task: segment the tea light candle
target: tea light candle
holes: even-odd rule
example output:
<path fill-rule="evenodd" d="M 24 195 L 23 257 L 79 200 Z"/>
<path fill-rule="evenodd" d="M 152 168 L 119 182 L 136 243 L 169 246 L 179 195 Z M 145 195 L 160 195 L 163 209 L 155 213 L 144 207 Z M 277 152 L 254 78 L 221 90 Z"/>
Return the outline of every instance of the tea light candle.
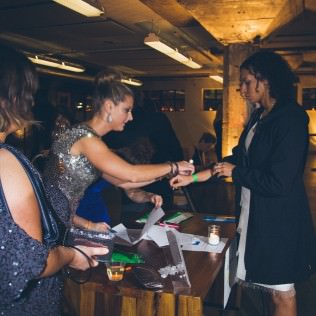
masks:
<path fill-rule="evenodd" d="M 214 245 L 218 245 L 220 241 L 220 226 L 216 225 L 210 225 L 208 228 L 208 240 L 209 244 Z"/>
<path fill-rule="evenodd" d="M 213 233 L 210 233 L 209 238 L 209 242 L 211 245 L 215 245 L 219 244 L 220 238 L 217 234 Z"/>

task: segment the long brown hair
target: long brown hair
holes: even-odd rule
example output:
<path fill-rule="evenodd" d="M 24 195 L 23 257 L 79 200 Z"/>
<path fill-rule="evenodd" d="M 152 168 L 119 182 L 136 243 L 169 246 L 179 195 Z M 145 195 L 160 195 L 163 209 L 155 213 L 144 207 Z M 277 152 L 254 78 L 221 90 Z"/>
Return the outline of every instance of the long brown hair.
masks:
<path fill-rule="evenodd" d="M 11 48 L 1 45 L 0 46 L 0 132 L 6 132 L 13 122 L 18 127 L 22 127 L 28 125 L 32 119 L 31 109 L 34 101 L 33 99 L 33 95 L 36 91 L 38 86 L 38 78 L 35 68 L 25 55 Z"/>

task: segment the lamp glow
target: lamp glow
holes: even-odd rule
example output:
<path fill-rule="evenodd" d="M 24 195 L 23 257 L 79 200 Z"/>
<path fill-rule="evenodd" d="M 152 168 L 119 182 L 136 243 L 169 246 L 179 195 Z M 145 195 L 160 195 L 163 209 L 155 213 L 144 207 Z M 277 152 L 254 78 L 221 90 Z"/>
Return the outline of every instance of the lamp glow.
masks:
<path fill-rule="evenodd" d="M 84 72 L 85 70 L 85 68 L 78 65 L 76 65 L 68 63 L 63 62 L 56 59 L 48 58 L 43 58 L 36 55 L 34 57 L 30 56 L 27 57 L 34 63 L 50 67 L 58 68 L 64 70 L 66 70 L 74 72 Z"/>
<path fill-rule="evenodd" d="M 129 85 L 138 86 L 142 86 L 143 84 L 140 80 L 129 78 L 123 78 L 122 77 L 121 82 Z"/>
<path fill-rule="evenodd" d="M 104 12 L 102 8 L 97 7 L 98 5 L 97 1 L 93 0 L 95 1 L 89 0 L 91 1 L 84 0 L 86 1 L 80 0 L 52 0 L 55 2 L 68 8 L 72 10 L 88 17 L 93 17 L 102 15 Z"/>
<path fill-rule="evenodd" d="M 223 84 L 223 77 L 218 75 L 211 75 L 208 77 L 214 80 Z"/>
<path fill-rule="evenodd" d="M 194 69 L 198 69 L 202 68 L 202 66 L 195 62 L 190 58 L 187 57 L 178 51 L 178 49 L 171 48 L 171 47 L 161 41 L 160 39 L 157 35 L 153 33 L 149 33 L 149 34 L 144 40 L 144 44 L 145 44 L 157 50 L 162 53 L 179 62 L 189 67 Z"/>

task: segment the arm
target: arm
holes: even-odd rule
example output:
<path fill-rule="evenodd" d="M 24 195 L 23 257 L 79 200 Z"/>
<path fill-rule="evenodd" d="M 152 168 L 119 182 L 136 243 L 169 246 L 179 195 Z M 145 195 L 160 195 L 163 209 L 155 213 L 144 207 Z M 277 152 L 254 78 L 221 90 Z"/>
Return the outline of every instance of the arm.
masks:
<path fill-rule="evenodd" d="M 211 178 L 213 175 L 213 171 L 210 169 L 206 169 L 193 175 L 186 176 L 180 175 L 179 175 L 171 179 L 169 183 L 175 189 L 179 188 L 183 186 L 186 186 L 192 183 L 193 182 L 204 182 Z"/>
<path fill-rule="evenodd" d="M 109 182 L 114 185 L 122 188 L 123 189 L 130 189 L 137 188 L 145 186 L 154 182 L 156 180 L 151 180 L 147 181 L 132 183 L 134 182 L 125 182 L 117 178 L 104 173 L 103 172 L 102 177 Z"/>
<path fill-rule="evenodd" d="M 73 219 L 73 224 L 78 227 L 89 230 L 91 230 L 99 232 L 105 232 L 111 227 L 105 222 L 99 222 L 95 223 L 77 215 L 74 215 L 72 221 Z"/>
<path fill-rule="evenodd" d="M 28 177 L 23 168 L 15 157 L 11 153 L 4 149 L 0 150 L 0 172 L 1 180 L 6 200 L 13 220 L 29 237 L 25 237 L 25 243 L 19 243 L 18 247 L 22 245 L 17 254 L 17 261 L 34 260 L 34 268 L 30 269 L 28 264 L 25 267 L 24 273 L 26 279 L 29 280 L 44 276 L 48 276 L 53 274 L 67 264 L 78 269 L 86 270 L 89 266 L 85 257 L 77 251 L 63 247 L 59 247 L 52 249 L 48 249 L 42 242 L 42 234 L 41 217 L 38 203 L 31 184 Z M 88 256 L 93 256 L 97 254 L 103 254 L 109 251 L 105 248 L 91 248 L 85 247 L 84 250 Z M 23 248 L 26 245 L 32 247 L 33 252 Z M 92 266 L 97 265 L 96 261 L 92 260 Z M 41 267 L 42 271 L 37 270 Z"/>
<path fill-rule="evenodd" d="M 129 198 L 133 201 L 137 203 L 143 203 L 150 202 L 154 204 L 156 208 L 157 207 L 161 207 L 162 203 L 163 205 L 163 200 L 161 196 L 153 193 L 144 191 L 139 189 L 128 189 L 130 190 L 125 190 L 126 193 Z"/>
<path fill-rule="evenodd" d="M 71 149 L 71 154 L 76 155 L 83 154 L 95 167 L 103 173 L 118 179 L 121 183 L 128 182 L 142 182 L 151 181 L 168 174 L 172 171 L 172 169 L 169 163 L 150 165 L 147 164 L 143 165 L 133 165 L 126 162 L 114 153 L 105 145 L 103 141 L 96 137 L 84 137 L 74 144 Z M 192 173 L 194 169 L 192 165 L 184 161 L 178 163 L 180 173 Z"/>

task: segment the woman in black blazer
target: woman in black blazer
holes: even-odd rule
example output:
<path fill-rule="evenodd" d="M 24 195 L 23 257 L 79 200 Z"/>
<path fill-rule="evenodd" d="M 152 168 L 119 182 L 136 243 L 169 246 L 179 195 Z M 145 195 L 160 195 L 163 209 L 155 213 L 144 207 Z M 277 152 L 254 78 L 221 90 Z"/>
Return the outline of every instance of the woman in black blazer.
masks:
<path fill-rule="evenodd" d="M 295 89 L 296 77 L 284 59 L 276 53 L 261 51 L 251 56 L 240 66 L 240 93 L 247 101 L 261 106 L 252 115 L 240 137 L 238 145 L 233 149 L 233 154 L 217 164 L 211 172 L 208 170 L 194 176 L 180 177 L 172 180 L 171 184 L 177 187 L 193 181 L 202 181 L 211 175 L 232 177 L 237 193 L 236 201 L 240 207 L 240 216 L 238 228 L 240 235 L 238 252 L 239 256 L 238 260 L 237 277 L 242 284 L 270 291 L 274 308 L 274 316 L 297 316 L 294 283 L 301 281 L 309 276 L 315 268 L 316 245 L 311 216 L 303 180 L 303 175 L 308 149 L 308 117 L 304 110 L 295 102 Z"/>

